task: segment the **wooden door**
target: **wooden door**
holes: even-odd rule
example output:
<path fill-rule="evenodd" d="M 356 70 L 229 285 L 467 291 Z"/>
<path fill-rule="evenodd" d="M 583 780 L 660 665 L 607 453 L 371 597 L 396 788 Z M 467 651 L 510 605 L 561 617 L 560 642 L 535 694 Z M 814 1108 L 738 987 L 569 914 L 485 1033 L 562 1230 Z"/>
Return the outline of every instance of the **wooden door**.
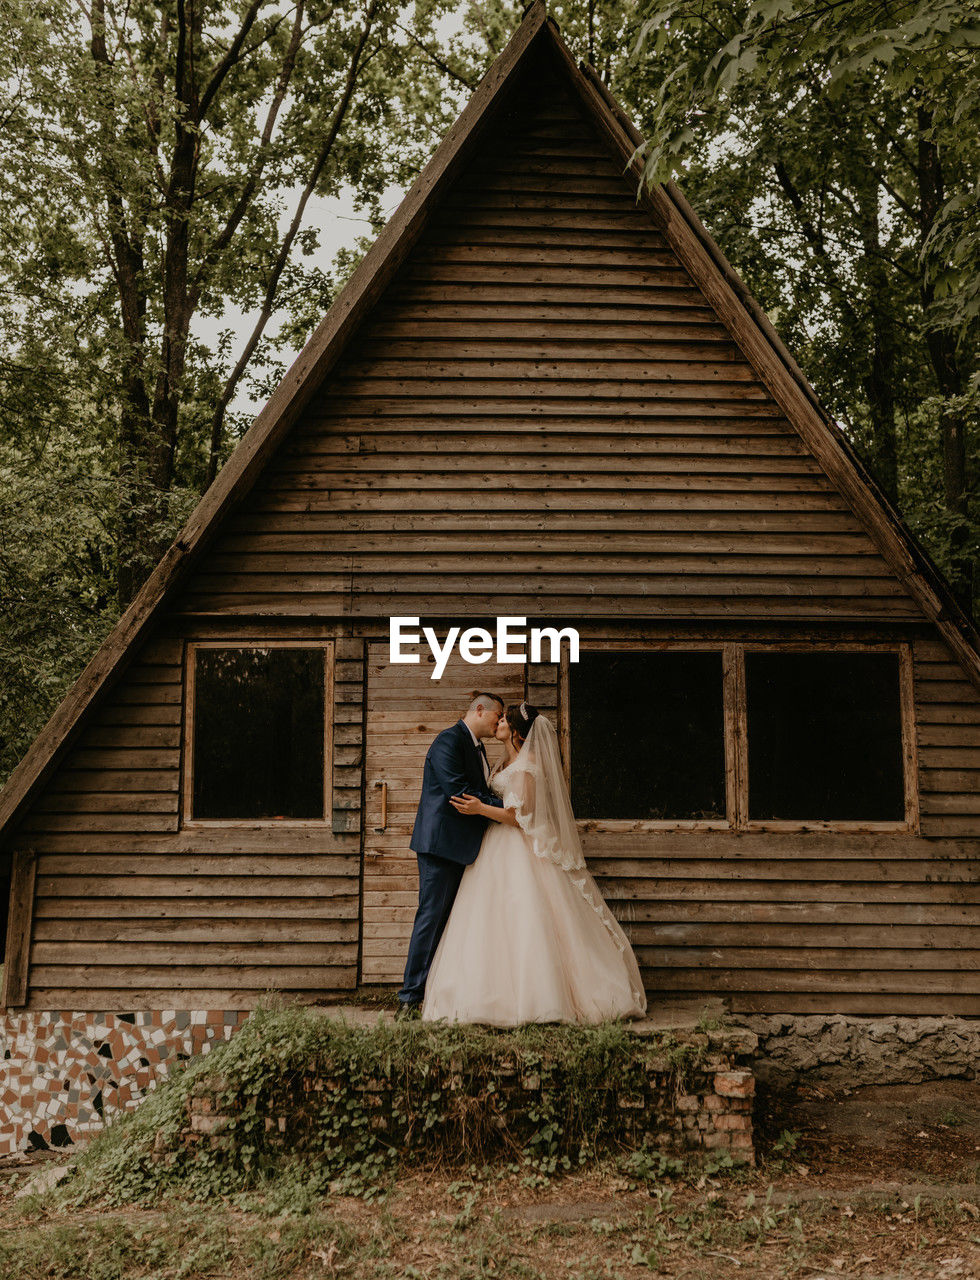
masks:
<path fill-rule="evenodd" d="M 425 755 L 435 735 L 461 717 L 476 689 L 498 693 L 508 704 L 522 701 L 525 668 L 515 664 L 468 664 L 454 654 L 440 680 L 431 680 L 433 660 L 425 653 L 419 665 L 389 665 L 387 642 L 369 646 L 367 723 L 365 759 L 366 781 L 361 982 L 401 984 L 418 895 L 417 861 L 409 846 L 419 797 Z M 488 739 L 486 745 L 492 766 L 500 757 L 501 748 Z"/>

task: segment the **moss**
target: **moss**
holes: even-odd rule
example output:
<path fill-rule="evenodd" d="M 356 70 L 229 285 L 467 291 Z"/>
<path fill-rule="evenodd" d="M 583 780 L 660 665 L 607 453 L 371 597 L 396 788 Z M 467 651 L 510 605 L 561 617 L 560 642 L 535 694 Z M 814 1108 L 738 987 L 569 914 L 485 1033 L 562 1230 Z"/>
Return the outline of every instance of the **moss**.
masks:
<path fill-rule="evenodd" d="M 471 1026 L 380 1021 L 368 1028 L 299 1008 L 258 1009 L 235 1035 L 163 1082 L 136 1111 L 116 1120 L 78 1157 L 68 1194 L 76 1203 L 98 1198 L 119 1202 L 146 1200 L 173 1186 L 197 1194 L 229 1194 L 254 1186 L 275 1171 L 326 1189 L 361 1190 L 382 1185 L 401 1161 L 516 1158 L 547 1173 L 592 1159 L 611 1144 L 610 1118 L 620 1095 L 642 1094 L 651 1065 L 679 1087 L 704 1052 L 667 1034 L 639 1039 L 620 1023 L 592 1027 L 532 1026 L 504 1031 Z M 220 1140 L 190 1145 L 181 1141 L 192 1100 L 221 1115 Z M 502 1072 L 510 1071 L 524 1092 L 517 1124 L 508 1117 L 508 1091 L 498 1087 Z M 285 1116 L 288 1132 L 283 1139 L 276 1121 Z M 322 1081 L 321 1091 L 303 1088 Z"/>

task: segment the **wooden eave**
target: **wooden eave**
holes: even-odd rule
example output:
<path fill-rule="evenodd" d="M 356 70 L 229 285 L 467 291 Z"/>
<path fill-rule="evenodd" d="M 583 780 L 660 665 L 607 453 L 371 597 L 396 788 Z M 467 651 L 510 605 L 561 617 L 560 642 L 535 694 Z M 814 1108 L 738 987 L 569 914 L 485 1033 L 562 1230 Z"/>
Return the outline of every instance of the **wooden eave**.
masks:
<path fill-rule="evenodd" d="M 23 812 L 172 597 L 185 580 L 229 511 L 242 500 L 419 239 L 431 212 L 473 152 L 530 56 L 546 47 L 555 58 L 585 112 L 638 183 L 642 166 L 634 155 L 640 138 L 594 72 L 576 64 L 541 0 L 534 0 L 518 29 L 310 339 L 138 593 L 23 758 L 0 793 L 0 841 Z M 948 643 L 969 679 L 980 691 L 980 635 L 956 603 L 949 588 L 864 469 L 841 432 L 820 407 L 812 389 L 758 307 L 673 183 L 643 191 L 639 198 L 661 224 L 668 243 L 699 286 L 766 387 L 873 538 L 890 567 Z"/>

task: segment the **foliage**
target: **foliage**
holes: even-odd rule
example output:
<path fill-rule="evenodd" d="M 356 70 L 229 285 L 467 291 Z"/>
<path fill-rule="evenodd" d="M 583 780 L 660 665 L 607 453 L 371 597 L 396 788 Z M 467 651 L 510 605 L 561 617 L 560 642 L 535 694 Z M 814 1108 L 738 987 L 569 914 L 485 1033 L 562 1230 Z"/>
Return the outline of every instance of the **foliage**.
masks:
<path fill-rule="evenodd" d="M 497 1185 L 461 1195 L 439 1174 L 403 1180 L 390 1200 L 364 1211 L 336 1202 L 289 1210 L 256 1196 L 248 1207 L 212 1199 L 206 1206 L 175 1200 L 113 1212 L 53 1208 L 48 1202 L 20 1213 L 21 1200 L 10 1206 L 0 1225 L 0 1274 L 22 1280 L 306 1280 L 319 1276 L 358 1280 L 582 1280 L 658 1273 L 676 1276 L 803 1276 L 841 1274 L 841 1267 L 863 1256 L 879 1275 L 894 1275 L 898 1266 L 943 1274 L 976 1243 L 976 1206 L 940 1187 L 897 1210 L 894 1191 L 868 1193 L 866 1170 L 836 1171 L 835 1193 L 828 1198 L 798 1197 L 798 1179 L 781 1181 L 772 1193 L 760 1178 L 754 1198 L 741 1189 L 655 1187 L 649 1195 L 625 1197 L 611 1170 L 590 1171 L 584 1184 L 572 1180 L 544 1200 L 509 1193 L 510 1206 L 501 1213 Z M 595 1216 L 582 1217 L 583 1201 L 593 1204 Z M 848 1189 L 855 1192 L 853 1206 L 842 1204 Z M 457 1212 L 462 1199 L 471 1211 Z"/>
<path fill-rule="evenodd" d="M 321 235 L 310 203 L 352 188 L 365 219 L 377 231 L 389 188 L 408 184 L 456 114 L 464 85 L 437 54 L 434 31 L 454 0 L 418 0 L 409 15 L 395 0 L 324 6 L 312 0 L 208 0 L 191 8 L 176 0 L 157 5 L 106 0 L 71 7 L 11 0 L 0 9 L 0 563 L 0 779 L 6 775 L 179 528 L 249 422 L 234 397 L 261 400 L 283 371 L 282 355 L 301 346 L 364 248 L 352 245 L 330 269 L 318 259 Z M 234 340 L 234 313 L 249 321 L 241 342 Z"/>
<path fill-rule="evenodd" d="M 145 1221 L 114 1216 L 72 1223 L 44 1222 L 38 1213 L 28 1229 L 7 1228 L 0 1236 L 0 1274 L 25 1280 L 78 1280 L 121 1280 L 125 1277 L 181 1278 L 247 1276 L 262 1280 L 311 1274 L 311 1268 L 327 1259 L 342 1266 L 366 1253 L 351 1228 L 335 1216 L 321 1211 L 280 1221 L 274 1229 L 263 1216 L 250 1221 L 216 1214 L 213 1206 L 180 1205 Z"/>
<path fill-rule="evenodd" d="M 699 1059 L 700 1047 L 677 1043 L 669 1035 L 642 1045 L 619 1023 L 593 1028 L 533 1026 L 507 1031 L 413 1021 L 362 1028 L 297 1009 L 259 1009 L 235 1036 L 163 1083 L 134 1112 L 114 1122 L 77 1158 L 76 1175 L 64 1192 L 73 1203 L 146 1201 L 171 1189 L 201 1197 L 252 1190 L 273 1178 L 314 1195 L 333 1190 L 372 1195 L 389 1180 L 400 1161 L 479 1160 L 503 1155 L 530 1172 L 546 1176 L 596 1158 L 607 1144 L 608 1117 L 619 1093 L 641 1088 L 647 1054 L 654 1053 L 678 1079 Z M 541 1086 L 520 1130 L 506 1125 L 507 1101 L 491 1077 L 493 1065 L 509 1061 L 523 1084 L 532 1075 Z M 229 1123 L 220 1130 L 220 1145 L 181 1146 L 189 1099 L 203 1094 L 216 1097 L 218 1114 Z M 392 1082 L 392 1111 L 384 1126 L 366 1091 L 379 1082 Z M 302 1141 L 286 1134 L 291 1153 L 278 1140 L 277 1119 L 295 1112 L 304 1109 Z M 310 1076 L 327 1084 L 321 1092 L 301 1097 L 301 1082 Z"/>
<path fill-rule="evenodd" d="M 645 0 L 636 25 L 636 62 L 623 75 L 642 111 L 646 178 L 658 182 L 677 173 L 698 211 L 762 304 L 889 497 L 945 570 L 968 611 L 972 607 L 980 545 L 980 512 L 976 506 L 977 424 L 980 413 L 980 223 L 975 216 L 980 188 L 980 7 L 951 0 L 905 0 L 886 6 L 866 0 L 841 5 L 832 0 Z"/>
<path fill-rule="evenodd" d="M 783 1129 L 772 1142 L 765 1156 L 766 1167 L 772 1171 L 788 1171 L 792 1169 L 800 1170 L 802 1166 L 801 1162 L 807 1158 L 807 1153 L 800 1144 L 801 1131 Z"/>
<path fill-rule="evenodd" d="M 111 539 L 102 521 L 114 482 L 104 470 L 100 447 L 92 432 L 76 434 L 55 419 L 48 423 L 43 441 L 21 447 L 16 441 L 0 441 L 0 582 L 0 779 L 14 767 L 27 742 L 40 731 L 46 718 L 109 629 L 115 618 Z"/>

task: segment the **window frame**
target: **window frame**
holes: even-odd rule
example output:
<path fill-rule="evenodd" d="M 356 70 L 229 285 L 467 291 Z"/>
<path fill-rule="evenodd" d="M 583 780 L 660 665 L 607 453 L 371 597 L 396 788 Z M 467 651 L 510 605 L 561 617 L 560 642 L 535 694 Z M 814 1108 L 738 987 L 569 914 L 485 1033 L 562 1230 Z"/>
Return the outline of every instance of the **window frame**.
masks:
<path fill-rule="evenodd" d="M 911 642 L 901 641 L 875 642 L 848 641 L 760 641 L 664 640 L 582 642 L 582 652 L 613 652 L 712 651 L 722 655 L 727 818 L 723 819 L 579 819 L 579 830 L 591 832 L 638 832 L 642 831 L 768 833 L 819 832 L 866 834 L 920 834 L 918 771 Z M 905 818 L 892 820 L 748 819 L 748 758 L 745 653 L 750 652 L 865 652 L 897 654 L 899 671 L 899 706 L 905 803 Z M 570 705 L 570 667 L 567 645 L 563 645 L 559 669 L 558 730 L 566 784 L 570 786 L 571 738 Z"/>
<path fill-rule="evenodd" d="M 250 639 L 245 640 L 233 639 L 187 640 L 184 649 L 184 693 L 181 740 L 181 791 L 180 816 L 181 828 L 202 829 L 311 828 L 332 829 L 333 772 L 333 736 L 336 647 L 334 640 L 306 639 Z M 196 656 L 200 649 L 270 649 L 275 648 L 317 649 L 324 653 L 324 695 L 323 818 L 196 818 L 192 815 L 194 770 L 194 718 L 196 699 Z"/>

